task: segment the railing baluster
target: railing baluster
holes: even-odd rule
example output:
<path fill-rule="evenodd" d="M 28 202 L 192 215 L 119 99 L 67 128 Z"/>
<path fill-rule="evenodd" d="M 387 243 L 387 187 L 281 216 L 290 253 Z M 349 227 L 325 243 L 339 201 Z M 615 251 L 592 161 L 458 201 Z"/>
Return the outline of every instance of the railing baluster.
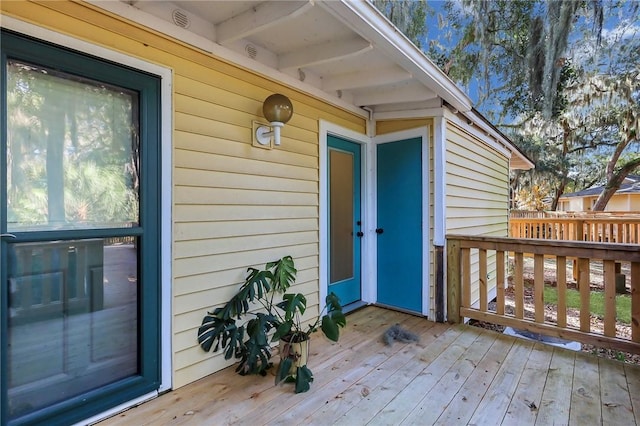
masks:
<path fill-rule="evenodd" d="M 505 297 L 505 251 L 496 251 L 496 283 L 497 287 L 496 298 L 496 313 L 499 315 L 504 315 Z"/>
<path fill-rule="evenodd" d="M 580 294 L 581 305 L 580 308 L 580 330 L 583 332 L 590 333 L 590 262 L 588 258 L 579 258 L 577 262 L 578 272 L 578 283 Z"/>
<path fill-rule="evenodd" d="M 605 294 L 605 307 L 604 330 L 604 336 L 615 337 L 616 333 L 616 302 L 615 261 L 611 260 L 605 260 L 603 263 Z"/>
<path fill-rule="evenodd" d="M 545 311 L 544 306 L 544 255 L 540 254 L 535 254 L 534 259 L 534 301 L 535 321 L 543 324 Z"/>
<path fill-rule="evenodd" d="M 461 259 L 462 281 L 462 307 L 468 308 L 471 307 L 471 257 L 469 248 L 461 248 Z"/>
<path fill-rule="evenodd" d="M 558 299 L 557 312 L 557 326 L 564 328 L 567 326 L 566 305 L 566 256 L 556 256 L 556 275 Z"/>
<path fill-rule="evenodd" d="M 524 308 L 523 304 L 524 300 L 524 261 L 522 252 L 517 252 L 514 259 L 515 265 L 515 275 L 514 279 L 515 289 L 515 317 L 519 319 L 524 319 Z"/>
<path fill-rule="evenodd" d="M 488 309 L 487 282 L 488 279 L 487 274 L 487 253 L 486 249 L 479 249 L 479 291 L 480 311 L 485 313 Z"/>

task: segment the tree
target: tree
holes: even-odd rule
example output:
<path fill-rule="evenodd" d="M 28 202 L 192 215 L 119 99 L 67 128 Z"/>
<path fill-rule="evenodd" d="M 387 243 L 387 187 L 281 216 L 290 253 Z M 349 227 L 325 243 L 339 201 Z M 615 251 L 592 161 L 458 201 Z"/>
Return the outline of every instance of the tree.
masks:
<path fill-rule="evenodd" d="M 424 37 L 426 30 L 426 19 L 428 14 L 432 15 L 433 11 L 427 4 L 426 0 L 370 0 L 375 7 L 379 10 L 406 36 L 418 47 L 422 47 Z"/>
<path fill-rule="evenodd" d="M 596 209 L 603 209 L 626 175 L 639 168 L 637 131 L 638 125 L 640 42 L 637 32 L 640 3 L 632 1 L 604 0 L 580 1 L 565 0 L 549 1 L 506 0 L 481 1 L 447 1 L 446 18 L 440 19 L 444 40 L 429 41 L 429 53 L 445 72 L 461 84 L 475 89 L 479 110 L 495 122 L 527 153 L 536 161 L 537 169 L 516 174 L 512 192 L 517 194 L 520 188 L 541 188 L 541 177 L 549 183 L 553 209 L 558 199 L 567 188 L 578 190 L 596 183 L 604 184 L 606 189 L 596 204 Z"/>

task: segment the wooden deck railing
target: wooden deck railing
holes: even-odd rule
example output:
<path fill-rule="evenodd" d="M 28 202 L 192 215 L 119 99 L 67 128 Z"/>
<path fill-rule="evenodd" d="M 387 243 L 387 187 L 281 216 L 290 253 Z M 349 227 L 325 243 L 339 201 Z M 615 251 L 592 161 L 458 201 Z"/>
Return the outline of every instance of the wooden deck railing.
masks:
<path fill-rule="evenodd" d="M 592 217 L 586 216 L 578 217 L 510 218 L 510 238 L 528 238 L 579 241 L 604 242 L 631 244 L 640 244 L 640 217 L 636 216 L 630 217 Z"/>
<path fill-rule="evenodd" d="M 476 237 L 448 235 L 447 260 L 448 297 L 447 302 L 447 314 L 449 322 L 461 322 L 465 317 L 603 347 L 609 347 L 628 352 L 640 353 L 640 249 L 635 245 L 613 244 L 582 242 L 531 240 L 491 237 Z M 618 335 L 616 329 L 616 262 L 623 262 L 629 266 L 631 309 L 631 337 Z M 590 277 L 592 266 L 602 261 L 605 307 L 604 328 L 602 332 L 593 329 L 591 323 L 590 300 L 591 294 Z M 567 320 L 568 259 L 577 259 L 577 287 L 580 295 L 579 324 L 571 325 Z M 555 263 L 555 279 L 558 299 L 555 322 L 545 317 L 544 287 L 545 283 L 545 260 Z M 524 269 L 525 259 L 533 258 L 533 285 L 528 284 L 527 292 L 533 291 L 533 312 L 525 309 L 525 288 Z M 514 300 L 513 313 L 506 313 L 506 291 L 513 295 Z M 490 281 L 487 276 L 489 258 L 495 260 L 496 272 Z M 489 309 L 490 289 L 495 286 L 495 308 Z M 509 260 L 512 262 L 512 283 L 507 286 L 507 269 Z M 472 300 L 472 294 L 478 294 L 477 301 Z"/>

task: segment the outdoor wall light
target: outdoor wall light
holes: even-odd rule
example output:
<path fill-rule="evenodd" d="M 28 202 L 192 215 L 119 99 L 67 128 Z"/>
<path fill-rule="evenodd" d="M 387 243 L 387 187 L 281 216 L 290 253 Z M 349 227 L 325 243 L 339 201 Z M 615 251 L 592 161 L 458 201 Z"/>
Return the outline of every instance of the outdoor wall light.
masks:
<path fill-rule="evenodd" d="M 291 118 L 293 114 L 293 107 L 291 101 L 285 96 L 281 94 L 273 94 L 266 98 L 263 104 L 263 112 L 264 116 L 270 124 L 270 127 L 265 125 L 257 127 L 255 135 L 257 142 L 261 145 L 269 145 L 273 135 L 274 139 L 274 145 L 280 145 L 280 130 Z"/>

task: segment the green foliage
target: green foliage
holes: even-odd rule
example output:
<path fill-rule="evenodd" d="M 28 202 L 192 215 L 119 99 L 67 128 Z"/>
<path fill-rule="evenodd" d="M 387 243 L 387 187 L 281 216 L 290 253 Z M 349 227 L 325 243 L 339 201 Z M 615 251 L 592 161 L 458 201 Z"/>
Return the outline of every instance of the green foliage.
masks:
<path fill-rule="evenodd" d="M 311 334 L 321 328 L 326 337 L 333 341 L 339 341 L 339 329 L 347 324 L 338 298 L 333 292 L 326 297 L 326 315 L 323 310 L 314 321 L 308 322 L 303 320 L 308 302 L 302 293 L 285 293 L 295 281 L 297 271 L 291 256 L 286 256 L 276 261 L 267 263 L 264 270 L 248 268 L 248 273 L 244 283 L 233 297 L 225 304 L 208 313 L 203 319 L 197 335 L 198 342 L 204 351 L 215 351 L 222 350 L 226 359 L 235 358 L 240 360 L 236 370 L 240 375 L 251 374 L 265 375 L 271 365 L 271 343 L 283 339 L 289 342 L 301 342 L 309 339 Z M 297 368 L 296 383 L 296 393 L 308 390 L 314 376 L 305 365 Z M 282 360 L 275 378 L 277 383 L 287 379 L 293 360 L 285 356 Z M 282 294 L 281 302 L 274 302 L 275 294 Z M 238 325 L 246 316 L 253 317 L 244 324 Z M 256 304 L 263 309 L 256 311 Z"/>
<path fill-rule="evenodd" d="M 640 141 L 637 130 L 640 122 L 640 80 L 639 76 L 640 48 L 639 2 L 597 0 L 588 2 L 527 0 L 508 1 L 502 0 L 475 1 L 471 0 L 447 0 L 446 15 L 439 18 L 440 33 L 437 40 L 430 40 L 428 53 L 451 78 L 477 92 L 471 96 L 478 100 L 476 108 L 493 121 L 536 163 L 536 169 L 513 173 L 512 194 L 533 193 L 536 188 L 548 187 L 547 209 L 555 209 L 560 195 L 598 185 L 606 187 L 593 209 L 602 211 L 627 174 L 640 172 Z"/>
<path fill-rule="evenodd" d="M 616 295 L 616 317 L 618 321 L 627 324 L 631 324 L 631 297 L 627 295 Z M 596 292 L 592 291 L 590 294 L 590 312 L 600 318 L 604 318 L 605 312 L 605 297 L 603 292 Z M 567 308 L 580 309 L 581 305 L 580 295 L 579 291 L 571 289 L 567 289 L 566 294 Z M 544 299 L 545 303 L 558 304 L 557 288 L 545 286 L 544 295 Z"/>
<path fill-rule="evenodd" d="M 379 10 L 406 36 L 418 47 L 422 47 L 423 41 L 426 31 L 425 26 L 427 15 L 432 15 L 433 11 L 428 5 L 426 0 L 370 0 L 373 5 Z"/>

